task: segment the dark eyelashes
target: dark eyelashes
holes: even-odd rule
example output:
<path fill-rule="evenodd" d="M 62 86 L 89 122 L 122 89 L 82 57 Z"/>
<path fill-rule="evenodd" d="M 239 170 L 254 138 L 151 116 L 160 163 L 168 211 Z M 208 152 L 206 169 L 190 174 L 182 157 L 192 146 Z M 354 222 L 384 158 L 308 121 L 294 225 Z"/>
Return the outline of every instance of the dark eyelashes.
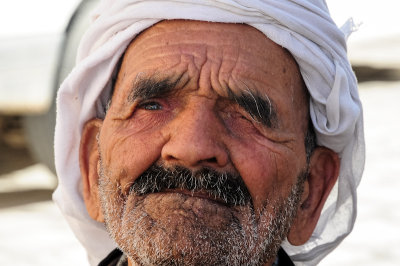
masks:
<path fill-rule="evenodd" d="M 138 104 L 138 108 L 144 109 L 150 111 L 162 110 L 163 109 L 162 105 L 158 102 L 153 100 L 147 100 L 149 101 L 145 101 Z"/>

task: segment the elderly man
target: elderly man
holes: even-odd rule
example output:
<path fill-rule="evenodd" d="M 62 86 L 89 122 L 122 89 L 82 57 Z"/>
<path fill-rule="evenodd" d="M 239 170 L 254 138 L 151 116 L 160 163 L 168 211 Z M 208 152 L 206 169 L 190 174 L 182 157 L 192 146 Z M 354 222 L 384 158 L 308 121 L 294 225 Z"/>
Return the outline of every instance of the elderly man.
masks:
<path fill-rule="evenodd" d="M 58 112 L 56 132 L 56 160 L 60 183 L 54 197 L 80 240 L 86 248 L 92 264 L 109 265 L 293 265 L 315 265 L 351 231 L 355 219 L 356 189 L 362 172 L 364 160 L 361 104 L 358 97 L 356 81 L 346 58 L 345 35 L 332 22 L 323 1 L 121 1 L 103 1 L 95 13 L 95 21 L 82 40 L 77 66 L 61 87 L 58 97 Z"/>

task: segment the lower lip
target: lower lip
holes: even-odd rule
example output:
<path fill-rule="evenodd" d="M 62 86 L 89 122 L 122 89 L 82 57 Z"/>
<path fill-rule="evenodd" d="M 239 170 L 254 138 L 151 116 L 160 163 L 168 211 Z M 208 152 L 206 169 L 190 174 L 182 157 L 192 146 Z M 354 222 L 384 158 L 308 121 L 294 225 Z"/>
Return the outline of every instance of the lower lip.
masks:
<path fill-rule="evenodd" d="M 215 198 L 209 195 L 208 193 L 204 192 L 194 192 L 186 190 L 178 189 L 167 189 L 158 193 L 171 193 L 187 195 L 187 196 L 199 198 L 207 200 L 221 205 L 227 206 L 227 204 L 223 201 L 217 198 Z"/>

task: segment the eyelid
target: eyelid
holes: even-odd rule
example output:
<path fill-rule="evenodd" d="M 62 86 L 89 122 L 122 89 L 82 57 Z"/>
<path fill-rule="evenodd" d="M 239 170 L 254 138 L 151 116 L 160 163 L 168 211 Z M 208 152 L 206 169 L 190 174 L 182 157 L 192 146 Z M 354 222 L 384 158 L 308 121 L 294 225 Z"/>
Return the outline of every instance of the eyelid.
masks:
<path fill-rule="evenodd" d="M 249 120 L 258 124 L 261 124 L 260 117 L 256 114 L 254 114 L 250 112 L 244 108 L 240 106 L 241 112 L 243 116 L 244 117 Z"/>
<path fill-rule="evenodd" d="M 287 133 L 283 133 L 283 132 L 272 127 L 269 127 L 258 120 L 257 117 L 253 118 L 251 114 L 244 109 L 244 108 L 240 107 L 240 111 L 236 111 L 236 118 L 238 119 L 240 115 L 240 119 L 246 120 L 248 121 L 242 121 L 248 125 L 248 129 L 252 128 L 253 130 L 253 134 L 256 133 L 260 136 L 263 136 L 263 138 L 267 139 L 272 142 L 282 144 L 289 143 L 293 141 L 293 137 L 289 134 Z"/>
<path fill-rule="evenodd" d="M 249 121 L 250 122 L 260 123 L 255 116 L 244 109 L 245 108 L 239 107 L 240 110 L 236 112 L 240 115 L 241 119 L 242 118 Z"/>
<path fill-rule="evenodd" d="M 254 114 L 248 110 L 246 110 L 243 106 L 237 105 L 237 109 L 238 108 L 236 112 L 246 120 L 247 120 L 254 125 L 253 126 L 259 130 L 263 131 L 264 130 L 269 130 L 274 128 L 272 127 L 271 127 L 261 121 L 262 119 L 258 114 Z"/>
<path fill-rule="evenodd" d="M 139 101 L 137 106 L 139 107 L 137 108 L 141 108 L 146 109 L 145 106 L 152 105 L 157 105 L 161 108 L 158 109 L 162 109 L 163 107 L 162 103 L 159 103 L 161 102 L 154 99 L 146 99 L 148 100 L 140 101 Z"/>

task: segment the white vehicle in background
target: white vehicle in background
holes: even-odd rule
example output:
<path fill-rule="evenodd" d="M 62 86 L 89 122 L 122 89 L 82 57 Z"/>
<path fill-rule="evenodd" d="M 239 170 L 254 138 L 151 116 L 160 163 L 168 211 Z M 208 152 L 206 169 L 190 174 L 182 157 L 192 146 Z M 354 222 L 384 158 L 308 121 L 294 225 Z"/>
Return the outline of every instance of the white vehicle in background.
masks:
<path fill-rule="evenodd" d="M 55 96 L 59 85 L 72 68 L 74 64 L 78 43 L 90 20 L 90 12 L 100 0 L 38 0 L 34 1 L 24 0 L 14 0 L 0 2 L 0 141 L 6 139 L 11 143 L 9 136 L 15 136 L 13 130 L 19 131 L 20 139 L 24 139 L 37 161 L 44 163 L 54 171 L 53 138 L 55 120 Z M 360 29 L 351 36 L 348 43 L 350 59 L 355 67 L 360 80 L 374 79 L 373 75 L 385 73 L 392 71 L 399 79 L 400 61 L 400 22 L 398 14 L 399 4 L 398 0 L 382 0 L 378 2 L 367 0 L 327 0 L 332 15 L 339 27 L 350 17 L 353 17 L 356 23 L 362 23 Z"/>
<path fill-rule="evenodd" d="M 16 146 L 27 145 L 36 161 L 42 162 L 54 171 L 53 138 L 55 122 L 55 98 L 57 90 L 61 82 L 71 70 L 75 62 L 76 51 L 80 38 L 90 22 L 90 12 L 98 2 L 98 0 L 15 0 L 0 2 L 0 140 Z"/>

